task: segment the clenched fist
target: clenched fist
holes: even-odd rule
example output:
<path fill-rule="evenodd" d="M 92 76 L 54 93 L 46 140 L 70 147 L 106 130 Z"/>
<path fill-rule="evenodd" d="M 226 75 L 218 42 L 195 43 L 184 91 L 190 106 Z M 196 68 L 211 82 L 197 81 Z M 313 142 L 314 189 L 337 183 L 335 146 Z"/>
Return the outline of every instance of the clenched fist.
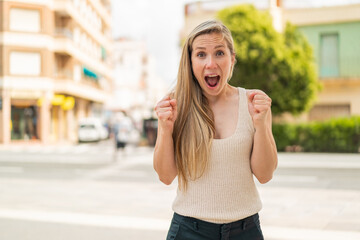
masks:
<path fill-rule="evenodd" d="M 272 101 L 270 97 L 262 91 L 260 90 L 248 90 L 247 94 L 248 100 L 248 109 L 253 121 L 254 127 L 257 128 L 257 127 L 269 124 L 271 125 L 271 103 Z"/>
<path fill-rule="evenodd" d="M 176 99 L 172 99 L 170 96 L 166 96 L 166 97 L 159 101 L 156 106 L 155 109 L 158 119 L 159 130 L 172 134 L 175 120 L 176 120 L 177 116 L 177 106 Z"/>

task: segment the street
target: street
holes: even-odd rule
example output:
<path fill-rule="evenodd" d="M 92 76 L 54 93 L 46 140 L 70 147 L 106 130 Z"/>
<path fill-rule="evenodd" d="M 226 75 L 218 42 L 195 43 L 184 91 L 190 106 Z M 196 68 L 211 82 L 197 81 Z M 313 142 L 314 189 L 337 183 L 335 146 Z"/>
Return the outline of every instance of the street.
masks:
<path fill-rule="evenodd" d="M 98 143 L 56 146 L 44 146 L 38 145 L 30 146 L 0 146 L 0 240 L 68 240 L 83 239 L 92 240 L 139 239 L 156 240 L 165 239 L 172 215 L 171 205 L 176 193 L 176 180 L 170 186 L 162 185 L 152 167 L 152 157 L 153 149 L 148 147 L 128 147 L 125 152 L 118 152 L 115 156 L 111 139 Z M 257 184 L 263 203 L 263 209 L 260 214 L 265 239 L 273 240 L 312 239 L 347 239 L 351 240 L 360 239 L 360 154 L 337 154 L 279 153 L 279 165 L 272 181 L 264 185 Z"/>

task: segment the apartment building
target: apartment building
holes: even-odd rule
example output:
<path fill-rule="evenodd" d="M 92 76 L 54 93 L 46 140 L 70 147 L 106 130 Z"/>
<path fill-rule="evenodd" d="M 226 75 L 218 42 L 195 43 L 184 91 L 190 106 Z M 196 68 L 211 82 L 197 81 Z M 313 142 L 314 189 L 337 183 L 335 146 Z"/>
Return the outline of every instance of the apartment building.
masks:
<path fill-rule="evenodd" d="M 111 92 L 113 82 L 111 62 L 108 57 L 112 49 L 110 0 L 1 0 L 0 6 L 0 143 L 9 143 L 19 141 L 40 141 L 44 143 L 54 143 L 60 141 L 77 141 L 77 125 L 78 119 L 88 116 L 97 116 L 101 114 L 102 108 Z"/>
<path fill-rule="evenodd" d="M 322 120 L 334 117 L 339 117 L 355 115 L 360 115 L 360 0 L 358 4 L 354 4 L 324 7 L 320 8 L 294 8 L 285 10 L 283 15 L 286 20 L 296 25 L 301 32 L 305 35 L 313 49 L 315 60 L 317 64 L 318 77 L 323 87 L 314 106 L 310 111 L 308 115 L 308 120 Z"/>
<path fill-rule="evenodd" d="M 319 80 L 323 87 L 312 109 L 300 117 L 301 120 L 323 120 L 335 117 L 339 117 L 355 115 L 360 115 L 360 10 L 360 1 L 352 1 L 346 5 L 346 1 L 333 1 L 326 6 L 321 6 L 325 1 L 265 0 L 249 1 L 251 0 L 228 0 L 226 1 L 214 0 L 212 1 L 196 2 L 187 4 L 185 8 L 185 24 L 181 36 L 183 38 L 189 33 L 194 26 L 205 20 L 214 18 L 217 11 L 223 8 L 238 4 L 251 3 L 258 9 L 262 11 L 269 11 L 273 18 L 273 25 L 276 30 L 282 31 L 286 23 L 289 22 L 297 26 L 307 39 L 313 48 L 315 60 L 317 64 Z M 283 116 L 290 121 L 295 120 L 290 116 Z M 335 4 L 333 7 L 329 4 Z"/>
<path fill-rule="evenodd" d="M 114 98 L 110 100 L 107 105 L 108 109 L 114 112 L 121 111 L 126 112 L 137 123 L 139 128 L 141 128 L 143 119 L 146 119 L 152 117 L 154 107 L 159 99 L 163 97 L 169 89 L 166 89 L 166 85 L 156 73 L 155 60 L 149 53 L 145 41 L 128 39 L 129 38 L 119 38 L 114 40 L 113 47 L 113 52 L 112 56 L 114 68 L 114 83 L 113 94 Z"/>

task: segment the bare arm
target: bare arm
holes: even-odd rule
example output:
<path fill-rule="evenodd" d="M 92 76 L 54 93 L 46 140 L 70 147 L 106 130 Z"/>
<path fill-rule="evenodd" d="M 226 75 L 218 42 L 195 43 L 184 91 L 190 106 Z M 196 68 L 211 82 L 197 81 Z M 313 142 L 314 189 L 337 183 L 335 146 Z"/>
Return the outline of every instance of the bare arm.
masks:
<path fill-rule="evenodd" d="M 274 138 L 272 132 L 271 102 L 271 100 L 266 94 L 259 90 L 255 90 L 248 94 L 249 104 L 249 111 L 252 117 L 255 129 L 256 129 L 254 137 L 253 148 L 251 158 L 251 168 L 253 173 L 259 181 L 259 182 L 264 184 L 272 179 L 273 173 L 277 166 L 278 161 L 277 156 L 277 150 Z"/>
<path fill-rule="evenodd" d="M 154 168 L 157 173 L 159 177 L 160 181 L 167 185 L 171 184 L 174 179 L 177 175 L 177 170 L 175 160 L 173 139 L 172 136 L 173 128 L 177 115 L 176 100 L 171 98 L 167 96 L 159 102 L 155 108 L 156 113 L 158 117 L 158 133 L 154 152 L 153 163 Z"/>

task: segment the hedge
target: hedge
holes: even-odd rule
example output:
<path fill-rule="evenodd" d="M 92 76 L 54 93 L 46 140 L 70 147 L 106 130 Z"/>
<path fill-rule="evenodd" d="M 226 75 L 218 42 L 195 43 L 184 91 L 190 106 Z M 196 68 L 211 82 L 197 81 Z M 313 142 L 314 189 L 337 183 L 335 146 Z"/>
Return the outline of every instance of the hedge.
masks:
<path fill-rule="evenodd" d="M 314 122 L 298 124 L 273 124 L 273 133 L 277 145 L 278 151 L 293 151 L 316 152 L 347 152 L 356 153 L 360 151 L 360 116 L 356 116 L 349 118 L 343 118 L 333 119 L 322 122 Z"/>

